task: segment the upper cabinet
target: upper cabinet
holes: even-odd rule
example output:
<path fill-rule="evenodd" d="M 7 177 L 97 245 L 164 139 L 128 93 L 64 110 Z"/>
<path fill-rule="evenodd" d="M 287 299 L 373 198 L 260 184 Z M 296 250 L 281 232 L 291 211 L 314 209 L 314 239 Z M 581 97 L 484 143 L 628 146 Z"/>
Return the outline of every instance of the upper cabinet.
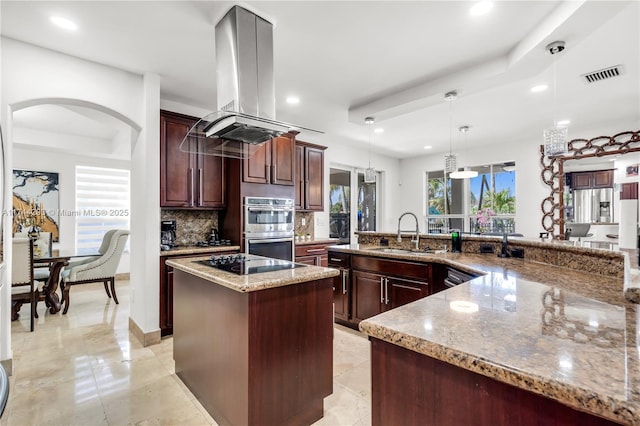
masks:
<path fill-rule="evenodd" d="M 181 143 L 191 127 L 197 122 L 197 118 L 161 110 L 160 115 L 160 206 L 165 207 L 195 209 L 217 209 L 225 207 L 224 158 L 217 156 L 197 154 L 199 146 L 203 142 L 194 138 L 189 141 L 189 152 L 184 152 L 179 149 Z"/>
<path fill-rule="evenodd" d="M 307 143 L 300 141 L 296 141 L 296 180 L 295 201 L 296 209 L 300 211 L 324 211 L 324 151 L 326 147 Z"/>
<path fill-rule="evenodd" d="M 251 157 L 243 160 L 243 181 L 250 183 L 270 184 L 292 186 L 295 184 L 295 161 L 294 157 L 295 149 L 295 135 L 291 134 L 287 134 L 280 137 L 275 138 L 260 145 L 256 148 Z"/>
<path fill-rule="evenodd" d="M 603 170 L 599 171 L 579 172 L 572 173 L 571 182 L 571 189 L 577 189 L 607 188 L 613 187 L 614 179 L 613 170 Z"/>

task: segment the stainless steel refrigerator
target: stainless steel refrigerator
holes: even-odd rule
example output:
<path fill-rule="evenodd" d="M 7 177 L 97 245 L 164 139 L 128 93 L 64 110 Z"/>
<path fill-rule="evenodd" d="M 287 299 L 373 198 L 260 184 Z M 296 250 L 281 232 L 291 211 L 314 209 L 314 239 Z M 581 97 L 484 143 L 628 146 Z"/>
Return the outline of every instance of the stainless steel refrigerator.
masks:
<path fill-rule="evenodd" d="M 573 191 L 573 222 L 582 223 L 607 223 L 613 221 L 613 188 L 604 188 L 600 189 L 582 189 Z"/>

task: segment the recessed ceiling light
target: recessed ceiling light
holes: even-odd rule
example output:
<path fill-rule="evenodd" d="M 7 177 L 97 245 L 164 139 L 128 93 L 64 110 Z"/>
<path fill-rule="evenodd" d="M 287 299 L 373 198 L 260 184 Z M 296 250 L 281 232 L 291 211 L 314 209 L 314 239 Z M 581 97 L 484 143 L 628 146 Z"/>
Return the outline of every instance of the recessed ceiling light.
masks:
<path fill-rule="evenodd" d="M 433 148 L 431 147 L 433 146 L 428 145 L 424 146 L 424 148 L 425 150 L 429 150 Z"/>
<path fill-rule="evenodd" d="M 298 104 L 299 104 L 300 100 L 298 97 L 294 96 L 290 96 L 286 98 L 286 102 L 293 105 Z"/>
<path fill-rule="evenodd" d="M 77 30 L 77 26 L 75 23 L 68 19 L 62 17 L 56 16 L 51 16 L 50 19 L 51 22 L 59 27 L 70 31 L 74 31 Z"/>
<path fill-rule="evenodd" d="M 566 119 L 565 120 L 561 120 L 557 122 L 557 125 L 561 126 L 565 126 L 570 124 L 570 120 Z"/>
<path fill-rule="evenodd" d="M 493 2 L 489 1 L 479 1 L 481 2 L 477 2 L 474 6 L 473 5 L 469 11 L 469 13 L 473 16 L 480 16 L 484 15 L 490 11 L 493 7 Z"/>
<path fill-rule="evenodd" d="M 372 131 L 374 131 L 374 133 L 383 133 L 384 131 L 384 129 L 382 128 L 376 128 Z"/>
<path fill-rule="evenodd" d="M 531 88 L 530 91 L 534 93 L 541 92 L 548 89 L 548 86 L 545 84 L 540 84 L 542 85 L 537 85 Z"/>

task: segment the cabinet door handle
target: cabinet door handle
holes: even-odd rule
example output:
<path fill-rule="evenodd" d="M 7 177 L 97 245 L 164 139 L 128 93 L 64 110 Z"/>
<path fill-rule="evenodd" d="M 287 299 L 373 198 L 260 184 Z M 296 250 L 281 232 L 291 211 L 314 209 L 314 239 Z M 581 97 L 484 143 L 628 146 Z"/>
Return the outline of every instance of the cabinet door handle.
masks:
<path fill-rule="evenodd" d="M 269 183 L 271 179 L 270 172 L 270 167 L 269 165 L 265 165 L 265 178 L 267 182 L 268 183 Z"/>
<path fill-rule="evenodd" d="M 202 206 L 203 196 L 203 178 L 202 169 L 199 168 L 198 171 L 199 189 L 199 193 L 198 206 Z"/>
<path fill-rule="evenodd" d="M 324 249 L 309 249 L 305 251 L 307 252 L 305 253 L 316 253 L 323 252 L 326 250 Z"/>
<path fill-rule="evenodd" d="M 381 304 L 383 304 L 385 303 L 384 292 L 384 277 L 380 277 L 380 286 Z"/>
<path fill-rule="evenodd" d="M 385 302 L 388 306 L 389 302 L 388 283 L 388 278 L 385 277 Z"/>
<path fill-rule="evenodd" d="M 189 205 L 192 206 L 194 205 L 194 179 L 193 168 L 189 168 L 188 171 L 188 180 L 190 196 Z"/>
<path fill-rule="evenodd" d="M 335 262 L 342 262 L 342 259 L 338 258 L 330 258 L 330 261 Z"/>
<path fill-rule="evenodd" d="M 342 270 L 342 287 L 343 294 L 345 294 L 347 293 L 346 282 L 346 276 L 347 272 L 346 270 Z"/>
<path fill-rule="evenodd" d="M 276 165 L 273 165 L 271 166 L 272 170 L 272 183 L 277 183 L 277 170 Z"/>

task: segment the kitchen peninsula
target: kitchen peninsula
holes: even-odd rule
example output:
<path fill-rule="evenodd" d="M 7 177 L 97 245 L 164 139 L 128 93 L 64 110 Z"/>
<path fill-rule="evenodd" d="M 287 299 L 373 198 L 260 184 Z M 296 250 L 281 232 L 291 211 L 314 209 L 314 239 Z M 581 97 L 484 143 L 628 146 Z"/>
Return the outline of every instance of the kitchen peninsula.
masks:
<path fill-rule="evenodd" d="M 174 356 L 176 373 L 218 423 L 226 425 L 290 425 L 309 424 L 323 417 L 323 398 L 332 393 L 333 329 L 332 284 L 339 271 L 323 267 L 300 265 L 296 268 L 245 275 L 239 275 L 209 266 L 207 257 L 169 260 L 167 264 L 174 268 Z M 266 264 L 275 260 L 247 255 L 247 261 L 264 259 Z"/>
<path fill-rule="evenodd" d="M 572 246 L 552 242 L 513 240 L 512 246 L 524 247 L 525 259 L 497 257 L 495 253 L 478 254 L 478 244 L 492 243 L 489 237 L 469 238 L 462 253 L 431 254 L 403 249 L 409 238 L 394 249 L 381 249 L 376 243 L 381 235 L 364 235 L 358 237 L 369 245 L 331 247 L 330 252 L 450 266 L 482 275 L 472 280 L 362 321 L 358 327 L 371 339 L 372 403 L 372 424 L 505 425 L 564 424 L 599 425 L 640 423 L 640 373 L 637 341 L 638 305 L 629 302 L 637 289 L 629 271 L 627 254 Z M 447 242 L 445 237 L 424 236 L 430 244 Z"/>

